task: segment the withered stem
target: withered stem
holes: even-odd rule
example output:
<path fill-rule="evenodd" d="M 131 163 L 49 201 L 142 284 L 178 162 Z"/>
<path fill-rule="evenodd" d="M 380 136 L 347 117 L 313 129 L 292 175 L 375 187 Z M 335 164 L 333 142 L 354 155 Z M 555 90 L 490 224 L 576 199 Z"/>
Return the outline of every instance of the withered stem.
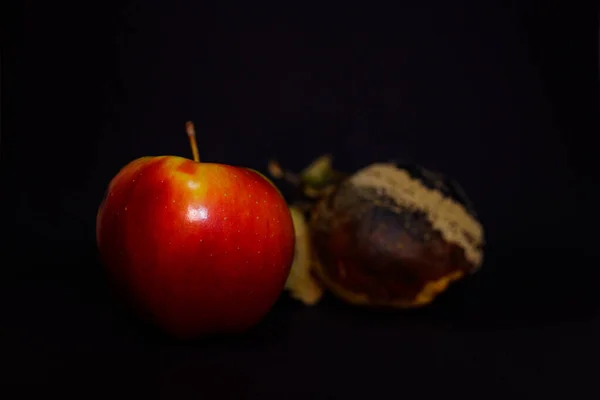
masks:
<path fill-rule="evenodd" d="M 271 176 L 277 179 L 282 179 L 292 185 L 296 187 L 300 186 L 302 182 L 300 177 L 296 174 L 289 171 L 283 170 L 278 162 L 274 160 L 270 160 L 268 164 L 268 170 Z"/>

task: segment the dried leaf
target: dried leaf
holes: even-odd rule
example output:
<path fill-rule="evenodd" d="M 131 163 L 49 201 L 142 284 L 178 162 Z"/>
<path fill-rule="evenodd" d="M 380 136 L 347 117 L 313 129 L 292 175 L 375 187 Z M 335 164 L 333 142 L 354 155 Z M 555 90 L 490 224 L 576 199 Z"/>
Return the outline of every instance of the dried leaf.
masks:
<path fill-rule="evenodd" d="M 328 154 L 319 157 L 315 160 L 307 167 L 300 174 L 303 181 L 304 182 L 309 185 L 315 187 L 324 186 L 331 177 L 333 173 L 332 164 L 332 156 Z"/>
<path fill-rule="evenodd" d="M 311 266 L 312 252 L 309 229 L 306 221 L 300 209 L 293 206 L 289 208 L 293 219 L 296 238 L 295 256 L 291 270 L 285 285 L 285 289 L 289 292 L 291 296 L 307 305 L 314 305 L 320 300 L 323 294 L 324 290 L 317 280 L 311 275 Z"/>

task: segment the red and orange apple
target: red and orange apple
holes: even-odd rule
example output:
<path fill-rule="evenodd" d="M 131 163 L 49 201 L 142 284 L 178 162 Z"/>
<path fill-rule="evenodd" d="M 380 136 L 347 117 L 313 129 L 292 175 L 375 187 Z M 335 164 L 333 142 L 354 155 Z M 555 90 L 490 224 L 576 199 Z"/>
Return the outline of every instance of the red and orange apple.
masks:
<path fill-rule="evenodd" d="M 207 334 L 242 332 L 258 323 L 269 311 L 283 290 L 294 256 L 294 228 L 289 209 L 277 188 L 261 174 L 251 169 L 221 164 L 199 162 L 193 127 L 189 122 L 187 126 L 195 160 L 172 156 L 142 157 L 126 165 L 111 181 L 97 215 L 97 244 L 104 264 L 114 279 L 140 312 L 168 333 L 178 337 L 192 337 Z"/>

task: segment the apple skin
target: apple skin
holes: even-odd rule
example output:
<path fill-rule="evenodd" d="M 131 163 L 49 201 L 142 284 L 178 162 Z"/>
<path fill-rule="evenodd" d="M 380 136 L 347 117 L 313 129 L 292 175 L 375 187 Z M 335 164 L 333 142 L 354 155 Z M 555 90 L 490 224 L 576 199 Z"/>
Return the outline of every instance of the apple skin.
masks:
<path fill-rule="evenodd" d="M 268 313 L 283 290 L 293 261 L 295 241 L 293 223 L 288 206 L 277 188 L 261 174 L 251 169 L 220 164 L 202 163 L 175 156 L 141 157 L 126 165 L 111 181 L 98 211 L 96 223 L 96 240 L 102 260 L 121 293 L 126 295 L 136 310 L 172 336 L 188 338 L 211 334 L 241 333 L 258 323 Z"/>

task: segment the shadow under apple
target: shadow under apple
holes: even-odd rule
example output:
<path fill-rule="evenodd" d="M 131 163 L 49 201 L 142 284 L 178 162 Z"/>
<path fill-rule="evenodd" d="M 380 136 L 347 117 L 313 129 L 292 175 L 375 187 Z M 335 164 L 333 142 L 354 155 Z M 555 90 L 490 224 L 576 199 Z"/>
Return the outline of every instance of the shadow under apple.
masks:
<path fill-rule="evenodd" d="M 590 261 L 589 253 L 580 249 L 556 248 L 505 249 L 501 252 L 489 252 L 484 265 L 478 273 L 454 284 L 429 306 L 412 310 L 377 310 L 349 305 L 328 294 L 317 306 L 307 307 L 291 299 L 284 293 L 261 322 L 245 333 L 236 335 L 218 335 L 183 341 L 174 339 L 140 318 L 116 296 L 99 261 L 93 240 L 77 243 L 47 242 L 47 238 L 38 238 L 31 234 L 30 243 L 47 243 L 44 247 L 33 252 L 20 241 L 7 254 L 22 254 L 23 269 L 20 277 L 3 280 L 2 302 L 6 323 L 5 336 L 14 340 L 14 347 L 63 350 L 105 348 L 111 351 L 115 349 L 178 348 L 195 348 L 199 351 L 212 351 L 284 346 L 292 340 L 299 340 L 305 333 L 325 329 L 369 329 L 388 328 L 397 329 L 466 330 L 543 327 L 579 324 L 600 320 L 600 295 L 596 287 L 600 272 Z M 3 268 L 12 269 L 10 263 Z"/>

